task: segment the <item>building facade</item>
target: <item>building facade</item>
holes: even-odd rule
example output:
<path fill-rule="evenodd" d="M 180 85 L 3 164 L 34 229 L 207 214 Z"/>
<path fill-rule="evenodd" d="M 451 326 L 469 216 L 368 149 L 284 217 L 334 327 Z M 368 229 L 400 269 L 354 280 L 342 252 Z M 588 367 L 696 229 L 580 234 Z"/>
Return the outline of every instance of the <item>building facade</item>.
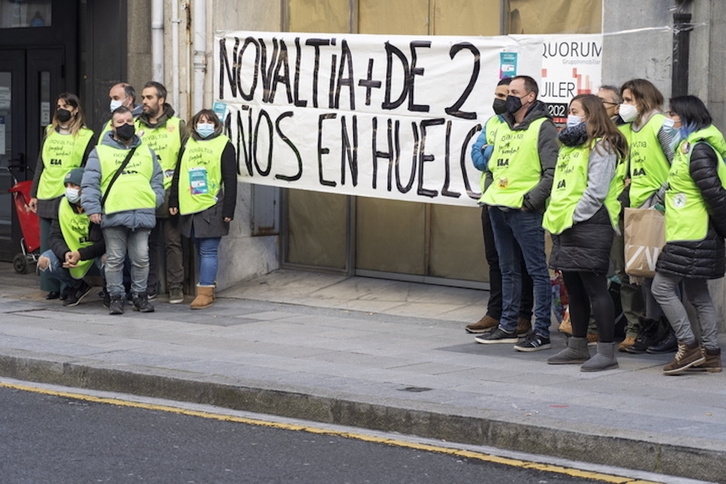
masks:
<path fill-rule="evenodd" d="M 243 31 L 488 36 L 510 34 L 604 33 L 602 81 L 617 85 L 630 78 L 645 77 L 654 82 L 666 96 L 684 89 L 706 100 L 719 126 L 726 126 L 726 100 L 722 84 L 726 6 L 719 0 L 645 0 L 635 3 L 621 0 L 321 0 L 6 0 L 0 4 L 0 131 L 0 166 L 12 165 L 19 180 L 32 177 L 42 129 L 50 120 L 56 94 L 67 91 L 79 93 L 91 127 L 97 130 L 108 118 L 108 88 L 116 82 L 127 81 L 139 89 L 150 79 L 166 84 L 170 102 L 180 118 L 188 119 L 201 108 L 213 106 L 213 45 L 215 31 Z M 219 282 L 221 288 L 281 267 L 306 269 L 471 287 L 486 287 L 487 270 L 482 240 L 479 209 L 388 200 L 241 184 L 237 212 L 230 234 L 222 240 Z M 7 189 L 11 182 L 7 172 L 0 172 L 0 260 L 12 260 L 21 234 Z"/>

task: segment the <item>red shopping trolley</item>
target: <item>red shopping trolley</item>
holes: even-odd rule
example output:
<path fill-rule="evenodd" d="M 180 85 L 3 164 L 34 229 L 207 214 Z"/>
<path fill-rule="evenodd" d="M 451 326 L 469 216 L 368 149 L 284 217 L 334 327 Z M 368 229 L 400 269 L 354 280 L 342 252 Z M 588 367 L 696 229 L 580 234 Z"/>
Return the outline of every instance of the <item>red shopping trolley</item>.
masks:
<path fill-rule="evenodd" d="M 31 265 L 37 262 L 39 256 L 40 240 L 39 218 L 36 213 L 29 210 L 30 194 L 32 184 L 31 180 L 18 182 L 13 175 L 14 184 L 9 190 L 13 198 L 17 216 L 20 225 L 22 236 L 20 243 L 20 248 L 22 252 L 15 255 L 13 261 L 13 266 L 16 273 L 25 274 Z"/>

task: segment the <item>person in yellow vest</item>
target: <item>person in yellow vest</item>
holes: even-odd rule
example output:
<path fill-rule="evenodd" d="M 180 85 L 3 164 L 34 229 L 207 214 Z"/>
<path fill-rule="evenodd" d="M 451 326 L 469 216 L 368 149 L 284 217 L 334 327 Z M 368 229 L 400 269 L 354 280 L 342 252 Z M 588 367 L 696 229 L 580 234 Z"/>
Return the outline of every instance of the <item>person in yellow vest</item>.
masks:
<path fill-rule="evenodd" d="M 110 297 L 109 314 L 122 314 L 124 310 L 125 295 L 122 272 L 124 261 L 128 253 L 131 266 L 131 291 L 134 311 L 151 312 L 155 309 L 148 301 L 146 290 L 149 267 L 148 254 L 148 236 L 156 221 L 156 207 L 160 206 L 164 197 L 161 168 L 153 151 L 135 135 L 134 119 L 130 110 L 123 106 L 116 109 L 112 115 L 113 137 L 107 137 L 91 152 L 82 181 L 82 205 L 91 222 L 100 225 L 106 245 L 107 257 L 105 270 L 106 278 L 106 289 Z M 127 166 L 120 170 L 125 161 Z"/>
<path fill-rule="evenodd" d="M 237 164 L 235 150 L 228 137 L 222 134 L 223 126 L 213 110 L 201 109 L 190 121 L 191 133 L 183 148 L 177 168 L 175 172 L 170 195 L 169 210 L 172 215 L 180 214 L 180 225 L 182 234 L 194 240 L 196 246 L 199 266 L 196 296 L 190 305 L 191 309 L 202 309 L 211 306 L 215 299 L 215 291 L 218 266 L 218 249 L 221 238 L 229 233 L 229 226 L 234 216 L 237 197 Z"/>
<path fill-rule="evenodd" d="M 485 255 L 489 271 L 489 283 L 490 287 L 486 313 L 480 320 L 465 327 L 467 332 L 477 334 L 490 331 L 498 326 L 502 311 L 502 278 L 498 255 L 488 212 L 487 205 L 482 204 L 481 218 L 484 241 Z M 494 98 L 492 107 L 495 114 L 487 120 L 480 134 L 471 149 L 471 157 L 475 168 L 482 172 L 481 179 L 481 193 L 485 191 L 485 184 L 487 168 L 494 146 L 488 141 L 494 139 L 498 126 L 504 122 L 502 116 L 505 111 L 505 104 L 511 78 L 504 78 L 499 81 L 495 89 Z M 531 328 L 531 321 L 533 301 L 533 292 L 532 281 L 526 271 L 526 267 L 522 261 L 521 271 L 522 285 L 522 295 L 517 328 L 517 335 L 526 335 Z"/>
<path fill-rule="evenodd" d="M 49 249 L 48 236 L 52 221 L 57 218 L 58 203 L 64 194 L 63 179 L 67 172 L 74 168 L 84 166 L 95 143 L 95 134 L 85 126 L 85 116 L 78 97 L 71 93 L 61 93 L 56 100 L 56 109 L 51 124 L 47 126 L 40 149 L 32 185 L 29 204 L 30 210 L 38 214 L 40 221 L 40 249 L 41 253 Z M 66 296 L 61 294 L 61 285 L 58 280 L 48 278 L 47 271 L 41 273 L 40 282 L 41 290 L 48 291 L 46 299 L 55 299 Z"/>
<path fill-rule="evenodd" d="M 630 151 L 629 170 L 629 206 L 635 208 L 655 206 L 661 204 L 672 157 L 676 132 L 673 128 L 673 123 L 660 112 L 664 99 L 661 93 L 650 81 L 643 79 L 635 79 L 625 82 L 621 88 L 623 103 L 619 107 L 619 115 L 629 126 L 629 147 Z M 640 326 L 634 343 L 630 346 L 623 346 L 618 349 L 632 354 L 650 353 L 664 353 L 675 351 L 676 347 L 675 337 L 660 307 L 652 296 L 651 289 L 652 279 L 644 279 L 641 285 L 646 314 L 640 318 Z"/>
<path fill-rule="evenodd" d="M 133 86 L 125 82 L 120 82 L 113 85 L 109 90 L 110 114 L 118 107 L 124 106 L 131 110 L 132 114 L 135 119 L 139 117 L 143 111 L 141 105 L 136 104 L 136 93 Z M 99 137 L 99 142 L 101 142 L 104 136 L 113 135 L 110 118 L 109 121 L 105 123 L 101 129 Z"/>
<path fill-rule="evenodd" d="M 165 202 L 157 211 L 157 222 L 150 235 L 149 242 L 150 265 L 147 292 L 151 300 L 155 297 L 160 280 L 162 261 L 165 262 L 166 282 L 170 303 L 174 304 L 183 302 L 184 297 L 182 288 L 184 277 L 183 257 L 178 215 L 170 215 L 168 208 L 168 197 L 174 172 L 186 131 L 184 121 L 174 116 L 174 109 L 166 102 L 167 92 L 164 86 L 156 81 L 146 83 L 142 91 L 142 100 L 143 112 L 138 119 L 138 129 L 143 140 L 153 149 L 162 168 L 165 193 Z M 163 259 L 158 252 L 163 246 Z"/>
<path fill-rule="evenodd" d="M 492 156 L 487 169 L 490 182 L 479 202 L 488 207 L 502 274 L 502 315 L 498 327 L 487 334 L 476 336 L 475 341 L 482 344 L 515 343 L 514 349 L 518 351 L 537 351 L 550 348 L 549 332 L 552 296 L 549 274 L 546 261 L 542 216 L 551 188 L 554 169 L 558 151 L 557 132 L 546 105 L 537 99 L 539 86 L 530 76 L 515 76 L 509 85 L 506 103 L 507 112 L 503 114 L 504 122 L 497 129 Z M 521 298 L 521 259 L 523 259 L 534 286 L 534 307 L 535 321 L 533 330 L 519 344 L 516 332 Z M 518 244 L 522 255 L 514 249 Z"/>
<path fill-rule="evenodd" d="M 726 166 L 723 161 L 726 154 L 726 142 L 721 132 L 713 126 L 711 114 L 699 98 L 690 95 L 671 98 L 669 115 L 682 138 L 677 146 L 667 179 L 668 185 L 665 195 L 665 221 L 666 243 L 658 259 L 652 287 L 653 295 L 663 310 L 676 335 L 678 348 L 675 358 L 662 369 L 668 375 L 680 374 L 690 371 L 722 372 L 717 330 L 721 317 L 715 310 L 708 288 L 707 280 L 722 278 L 726 270 L 726 254 L 724 243 L 726 232 Z M 677 290 L 678 285 L 683 286 L 684 294 L 695 310 L 698 319 L 691 321 Z"/>
<path fill-rule="evenodd" d="M 541 225 L 552 235 L 553 244 L 549 264 L 552 269 L 561 271 L 569 299 L 569 309 L 573 334 L 567 341 L 567 348 L 546 360 L 550 364 L 582 364 L 581 371 L 602 371 L 618 367 L 615 351 L 614 335 L 615 323 L 614 306 L 607 287 L 610 253 L 615 232 L 619 230 L 618 221 L 621 208 L 618 198 L 623 190 L 627 166 L 625 162 L 628 150 L 626 138 L 611 121 L 600 99 L 593 94 L 577 95 L 570 101 L 566 128 L 559 133 L 559 139 L 562 144 L 556 166 L 550 201 Z M 597 354 L 590 358 L 587 336 L 590 314 L 594 316 L 598 332 Z"/>
<path fill-rule="evenodd" d="M 92 288 L 83 278 L 88 275 L 102 275 L 102 257 L 105 252 L 105 244 L 100 231 L 91 231 L 89 220 L 80 203 L 83 168 L 74 168 L 64 176 L 65 199 L 61 199 L 58 206 L 58 218 L 53 220 L 49 235 L 49 244 L 51 249 L 41 254 L 38 261 L 39 270 L 48 272 L 48 276 L 59 281 L 68 287 L 67 297 L 63 302 L 63 306 L 73 307 L 77 305 L 88 295 Z"/>
<path fill-rule="evenodd" d="M 619 221 L 619 233 L 615 233 L 611 255 L 611 261 L 613 268 L 613 274 L 619 283 L 619 297 L 623 313 L 626 320 L 625 336 L 618 346 L 619 349 L 631 346 L 635 343 L 640 324 L 638 319 L 643 315 L 644 309 L 643 293 L 640 286 L 632 283 L 625 271 L 624 248 L 624 224 L 623 213 L 622 209 Z M 630 123 L 624 123 L 618 113 L 622 98 L 620 94 L 620 88 L 612 85 L 604 85 L 599 88 L 597 95 L 601 100 L 610 118 L 628 139 L 630 135 Z M 630 180 L 626 178 L 626 188 L 619 198 L 622 207 L 629 206 L 629 192 L 628 187 Z M 591 320 L 590 330 L 594 331 L 595 341 L 597 334 L 596 327 Z M 588 335 L 588 342 L 593 341 L 589 330 Z"/>

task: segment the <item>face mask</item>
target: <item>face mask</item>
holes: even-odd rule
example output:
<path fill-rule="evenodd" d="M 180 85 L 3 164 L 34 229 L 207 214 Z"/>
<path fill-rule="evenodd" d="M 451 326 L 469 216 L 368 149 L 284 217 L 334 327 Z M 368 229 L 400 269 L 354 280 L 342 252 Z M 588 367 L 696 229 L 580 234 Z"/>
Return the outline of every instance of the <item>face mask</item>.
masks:
<path fill-rule="evenodd" d="M 620 104 L 619 109 L 619 115 L 626 123 L 634 121 L 638 115 L 637 107 L 635 105 L 627 104 Z"/>
<path fill-rule="evenodd" d="M 123 141 L 128 141 L 134 136 L 135 132 L 135 126 L 132 124 L 125 124 L 116 128 L 116 137 Z"/>
<path fill-rule="evenodd" d="M 507 112 L 506 105 L 506 101 L 502 99 L 494 99 L 493 104 L 492 106 L 495 114 L 499 115 L 504 113 Z"/>
<path fill-rule="evenodd" d="M 567 121 L 566 123 L 567 127 L 570 127 L 575 126 L 581 123 L 583 119 L 579 116 L 573 115 L 568 115 Z"/>
<path fill-rule="evenodd" d="M 115 111 L 118 107 L 122 106 L 123 102 L 120 100 L 112 100 L 110 103 L 110 108 L 111 112 Z"/>
<path fill-rule="evenodd" d="M 80 201 L 80 188 L 66 187 L 65 192 L 65 196 L 70 203 L 74 203 L 74 204 Z"/>
<path fill-rule="evenodd" d="M 213 123 L 198 123 L 196 126 L 196 131 L 198 135 L 202 138 L 206 138 L 213 134 L 215 130 Z"/>
<path fill-rule="evenodd" d="M 62 109 L 58 109 L 56 115 L 59 122 L 64 123 L 70 120 L 71 118 L 71 113 L 69 110 L 60 108 Z"/>
<path fill-rule="evenodd" d="M 506 111 L 512 114 L 516 113 L 518 111 L 522 108 L 522 103 L 521 98 L 515 96 L 509 95 L 505 101 L 505 105 Z"/>

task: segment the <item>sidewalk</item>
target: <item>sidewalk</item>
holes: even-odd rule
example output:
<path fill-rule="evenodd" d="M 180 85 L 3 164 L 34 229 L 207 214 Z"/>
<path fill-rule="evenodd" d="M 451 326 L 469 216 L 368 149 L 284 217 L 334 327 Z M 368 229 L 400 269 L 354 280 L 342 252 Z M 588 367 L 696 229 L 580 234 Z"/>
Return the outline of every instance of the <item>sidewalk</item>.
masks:
<path fill-rule="evenodd" d="M 726 483 L 726 373 L 665 377 L 660 370 L 674 355 L 619 355 L 620 369 L 595 374 L 581 373 L 577 366 L 549 366 L 544 360 L 564 346 L 564 336 L 552 328 L 553 350 L 530 353 L 515 352 L 511 345 L 480 345 L 464 329 L 464 325 L 477 320 L 485 307 L 487 293 L 482 291 L 282 270 L 221 292 L 213 308 L 192 312 L 187 305 L 169 305 L 163 297 L 154 302 L 157 312 L 142 315 L 128 308 L 123 316 L 110 316 L 95 293 L 76 308 L 63 308 L 59 301 L 44 301 L 36 275 L 16 275 L 9 263 L 0 263 L 0 374 L 5 377 L 194 402 L 472 444 L 482 445 Z"/>

